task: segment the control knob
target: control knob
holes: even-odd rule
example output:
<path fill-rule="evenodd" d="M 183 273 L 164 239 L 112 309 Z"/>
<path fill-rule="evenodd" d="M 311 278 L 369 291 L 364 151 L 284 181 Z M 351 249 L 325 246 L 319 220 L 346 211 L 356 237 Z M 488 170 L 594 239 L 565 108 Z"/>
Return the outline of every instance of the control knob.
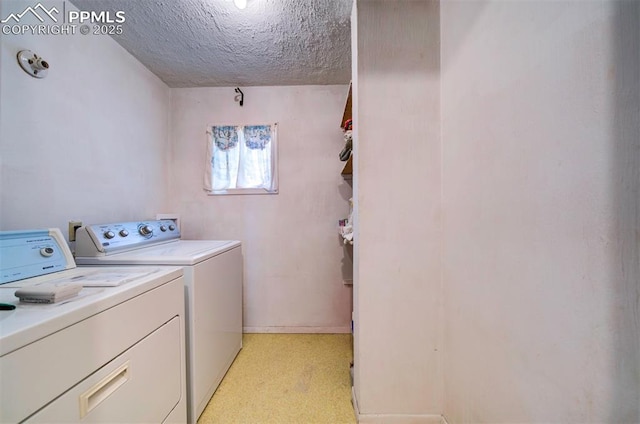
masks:
<path fill-rule="evenodd" d="M 144 236 L 148 236 L 152 234 L 153 232 L 153 228 L 149 225 L 144 225 L 139 228 L 139 230 L 140 234 Z"/>
<path fill-rule="evenodd" d="M 50 257 L 53 255 L 54 251 L 54 249 L 50 247 L 46 247 L 41 249 L 40 250 L 40 254 L 44 257 Z"/>
<path fill-rule="evenodd" d="M 170 224 L 169 226 L 169 230 L 172 231 L 174 231 L 176 227 L 174 226 L 176 225 Z"/>
<path fill-rule="evenodd" d="M 167 228 L 165 225 L 161 225 L 160 228 L 160 229 L 162 232 L 166 232 Z"/>
<path fill-rule="evenodd" d="M 109 231 L 104 232 L 104 234 L 103 234 L 106 239 L 113 239 L 115 237 L 115 233 L 113 231 L 109 230 Z"/>
<path fill-rule="evenodd" d="M 120 236 L 122 237 L 126 237 L 130 234 L 129 233 L 127 230 L 123 229 L 119 231 Z"/>

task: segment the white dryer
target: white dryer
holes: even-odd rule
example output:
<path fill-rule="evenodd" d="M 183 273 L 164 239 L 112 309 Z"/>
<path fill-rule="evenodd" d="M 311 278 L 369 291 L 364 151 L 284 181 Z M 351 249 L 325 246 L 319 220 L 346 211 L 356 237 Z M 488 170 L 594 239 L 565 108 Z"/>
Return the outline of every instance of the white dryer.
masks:
<path fill-rule="evenodd" d="M 59 423 L 112 423 L 116 422 L 139 423 L 159 422 L 168 423 L 181 423 L 186 421 L 186 360 L 183 345 L 185 338 L 182 268 L 176 267 L 77 267 L 59 229 L 0 232 L 0 423 Z M 42 294 L 72 292 L 71 297 L 60 300 Z M 15 296 L 20 292 L 23 302 Z"/>
<path fill-rule="evenodd" d="M 192 240 L 181 240 L 179 229 L 171 219 L 139 222 L 123 222 L 81 227 L 76 234 L 76 263 L 83 265 L 160 265 L 183 266 L 184 270 L 187 340 L 187 397 L 188 423 L 195 423 L 205 408 L 242 346 L 242 313 L 243 259 L 240 241 Z"/>

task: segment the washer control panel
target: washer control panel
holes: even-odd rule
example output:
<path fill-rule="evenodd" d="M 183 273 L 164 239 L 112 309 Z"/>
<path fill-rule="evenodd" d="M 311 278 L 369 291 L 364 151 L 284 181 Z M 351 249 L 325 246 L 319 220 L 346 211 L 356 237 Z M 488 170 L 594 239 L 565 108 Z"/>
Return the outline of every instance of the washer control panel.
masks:
<path fill-rule="evenodd" d="M 154 220 L 148 221 L 121 222 L 117 223 L 82 226 L 76 233 L 76 257 L 85 257 L 101 256 L 111 253 L 134 249 L 147 246 L 151 244 L 162 243 L 180 239 L 180 232 L 174 220 Z"/>

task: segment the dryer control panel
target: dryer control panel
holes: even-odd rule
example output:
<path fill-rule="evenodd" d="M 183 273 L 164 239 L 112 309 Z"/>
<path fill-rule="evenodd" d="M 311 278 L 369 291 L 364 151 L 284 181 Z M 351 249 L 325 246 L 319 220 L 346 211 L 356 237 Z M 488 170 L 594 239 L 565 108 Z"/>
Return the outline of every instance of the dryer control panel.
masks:
<path fill-rule="evenodd" d="M 164 243 L 180 239 L 180 231 L 176 223 L 172 220 L 153 220 L 145 221 L 124 222 L 83 226 L 76 232 L 76 257 L 87 257 L 102 256 L 114 253 L 131 250 L 155 244 Z"/>
<path fill-rule="evenodd" d="M 7 283 L 57 272 L 76 267 L 72 254 L 60 230 L 56 229 L 17 231 L 6 231 L 0 232 L 0 284 Z"/>

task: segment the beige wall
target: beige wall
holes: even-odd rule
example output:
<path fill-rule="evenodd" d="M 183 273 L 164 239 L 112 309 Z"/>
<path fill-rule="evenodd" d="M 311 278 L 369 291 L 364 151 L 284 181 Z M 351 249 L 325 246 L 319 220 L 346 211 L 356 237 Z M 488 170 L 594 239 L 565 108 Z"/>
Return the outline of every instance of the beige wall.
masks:
<path fill-rule="evenodd" d="M 438 422 L 441 412 L 449 423 L 533 423 L 640 423 L 640 314 L 638 308 L 640 272 L 638 241 L 640 164 L 640 6 L 637 2 L 443 1 L 439 12 L 435 2 L 358 0 L 353 27 L 356 162 L 355 189 L 358 213 L 355 254 L 355 394 L 362 422 Z M 430 23 L 440 22 L 436 34 L 429 33 Z"/>
<path fill-rule="evenodd" d="M 168 141 L 169 88 L 108 36 L 77 35 L 0 35 L 0 42 L 0 230 L 60 227 L 66 236 L 69 219 L 79 219 L 87 223 L 109 222 L 153 217 L 164 206 Z M 44 79 L 32 78 L 19 67 L 15 56 L 22 49 L 29 49 L 42 56 L 50 65 L 49 75 Z M 13 12 L 21 12 L 33 2 L 0 2 L 0 16 L 4 17 Z"/>
<path fill-rule="evenodd" d="M 442 107 L 444 222 L 443 281 L 445 304 L 445 416 L 449 423 L 640 423 L 640 321 L 638 307 L 640 273 L 638 258 L 640 139 L 640 2 L 572 1 L 486 2 L 446 1 L 442 3 Z"/>
<path fill-rule="evenodd" d="M 361 422 L 424 422 L 433 418 L 438 422 L 442 407 L 441 329 L 440 262 L 440 137 L 439 4 L 434 1 L 358 1 L 355 6 L 352 39 L 354 91 L 354 122 L 356 145 L 354 188 L 357 210 L 354 256 L 355 318 L 355 392 Z"/>
<path fill-rule="evenodd" d="M 342 260 L 345 254 L 337 232 L 338 220 L 347 216 L 351 188 L 340 176 L 342 165 L 337 156 L 344 144 L 339 126 L 346 97 L 348 86 L 297 86 L 293 87 L 243 87 L 245 102 L 242 108 L 234 99 L 234 88 L 210 88 L 172 89 L 171 126 L 170 210 L 181 214 L 183 237 L 195 239 L 238 239 L 242 241 L 245 261 L 244 314 L 245 331 L 293 331 L 350 332 L 351 287 L 343 284 Z M 211 124 L 279 122 L 279 195 L 251 195 L 209 196 L 202 189 L 205 160 L 206 129 Z"/>

